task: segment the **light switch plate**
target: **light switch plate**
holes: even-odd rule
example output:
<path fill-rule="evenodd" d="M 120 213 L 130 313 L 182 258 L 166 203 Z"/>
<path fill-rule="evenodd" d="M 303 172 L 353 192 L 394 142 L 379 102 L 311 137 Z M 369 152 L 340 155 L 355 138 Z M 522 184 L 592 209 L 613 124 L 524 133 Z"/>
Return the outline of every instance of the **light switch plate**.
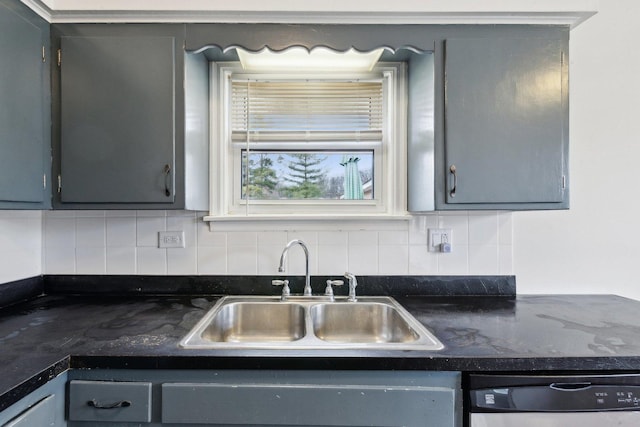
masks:
<path fill-rule="evenodd" d="M 185 238 L 184 231 L 160 231 L 159 234 L 159 239 L 158 248 L 185 248 Z"/>
<path fill-rule="evenodd" d="M 428 228 L 428 252 L 443 252 L 442 247 L 443 249 L 442 243 L 447 243 L 448 244 L 446 252 L 451 252 L 452 248 L 452 229 L 436 229 Z"/>

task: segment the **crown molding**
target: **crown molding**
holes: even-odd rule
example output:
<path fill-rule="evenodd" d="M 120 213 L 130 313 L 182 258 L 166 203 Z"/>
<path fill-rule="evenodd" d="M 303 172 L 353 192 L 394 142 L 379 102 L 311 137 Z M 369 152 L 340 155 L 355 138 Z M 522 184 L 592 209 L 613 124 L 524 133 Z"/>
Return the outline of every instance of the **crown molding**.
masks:
<path fill-rule="evenodd" d="M 501 11 L 445 11 L 441 10 L 425 11 L 355 11 L 299 10 L 295 11 L 273 10 L 264 11 L 250 10 L 224 10 L 160 9 L 134 9 L 118 10 L 105 8 L 102 1 L 100 10 L 84 10 L 63 8 L 65 2 L 60 0 L 20 0 L 49 23 L 260 23 L 313 24 L 481 24 L 498 25 L 511 24 L 548 25 L 563 25 L 574 28 L 597 13 L 596 0 L 582 0 L 583 6 L 574 10 L 546 11 L 507 10 Z"/>

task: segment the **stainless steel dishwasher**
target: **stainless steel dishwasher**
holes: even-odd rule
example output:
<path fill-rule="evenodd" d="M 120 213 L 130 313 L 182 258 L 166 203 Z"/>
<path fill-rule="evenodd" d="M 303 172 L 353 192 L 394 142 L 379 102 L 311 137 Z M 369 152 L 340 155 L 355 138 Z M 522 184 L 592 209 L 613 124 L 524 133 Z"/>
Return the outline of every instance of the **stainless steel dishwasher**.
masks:
<path fill-rule="evenodd" d="M 626 375 L 573 376 L 537 376 L 473 375 L 469 376 L 468 401 L 469 427 L 607 427 L 611 426 L 634 427 L 640 426 L 640 375 Z"/>

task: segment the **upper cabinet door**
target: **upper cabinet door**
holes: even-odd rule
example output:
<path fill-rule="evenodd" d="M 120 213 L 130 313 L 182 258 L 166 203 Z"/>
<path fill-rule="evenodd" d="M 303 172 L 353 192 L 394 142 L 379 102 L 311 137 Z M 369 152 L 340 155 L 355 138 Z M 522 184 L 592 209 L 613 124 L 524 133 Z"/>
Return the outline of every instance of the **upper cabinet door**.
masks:
<path fill-rule="evenodd" d="M 175 45 L 174 37 L 146 36 L 77 36 L 61 38 L 61 149 L 60 153 L 61 181 L 60 197 L 62 203 L 129 204 L 173 203 L 175 196 Z"/>
<path fill-rule="evenodd" d="M 566 40 L 559 38 L 509 38 L 450 39 L 445 42 L 445 136 L 445 187 L 444 202 L 437 209 L 473 209 L 480 208 L 501 209 L 548 209 L 569 207 L 566 188 L 568 137 L 567 72 L 565 54 Z"/>
<path fill-rule="evenodd" d="M 45 52 L 48 56 L 48 24 L 17 1 L 0 1 L 0 208 L 39 209 L 50 207 L 50 196 L 46 190 L 48 171 L 50 164 L 50 119 L 48 73 Z"/>

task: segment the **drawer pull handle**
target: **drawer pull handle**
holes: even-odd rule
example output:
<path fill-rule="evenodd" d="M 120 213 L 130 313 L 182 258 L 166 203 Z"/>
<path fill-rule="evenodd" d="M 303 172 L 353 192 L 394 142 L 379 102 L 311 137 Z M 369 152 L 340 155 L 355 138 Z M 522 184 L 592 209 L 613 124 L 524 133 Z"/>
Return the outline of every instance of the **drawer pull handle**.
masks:
<path fill-rule="evenodd" d="M 131 406 L 131 402 L 126 400 L 120 401 L 114 403 L 108 404 L 101 404 L 99 403 L 98 403 L 95 399 L 87 401 L 87 405 L 94 408 L 99 409 L 113 409 L 118 408 L 127 407 Z"/>

